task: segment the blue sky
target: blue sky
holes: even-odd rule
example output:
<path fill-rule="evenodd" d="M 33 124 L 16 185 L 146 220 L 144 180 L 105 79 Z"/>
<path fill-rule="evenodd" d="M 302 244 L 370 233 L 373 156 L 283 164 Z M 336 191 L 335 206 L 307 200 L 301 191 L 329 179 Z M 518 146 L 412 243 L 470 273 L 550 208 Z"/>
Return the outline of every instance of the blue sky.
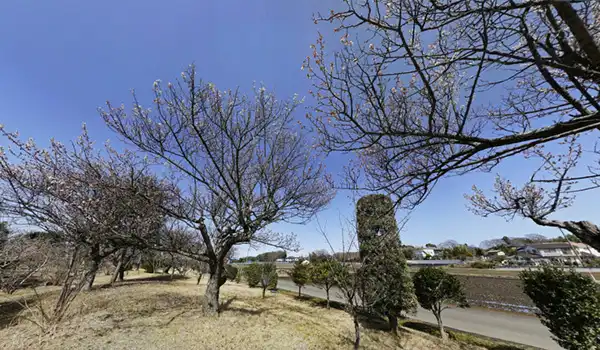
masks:
<path fill-rule="evenodd" d="M 258 1 L 158 1 L 152 0 L 122 1 L 40 1 L 23 0 L 0 2 L 0 121 L 10 130 L 18 129 L 22 135 L 44 141 L 52 137 L 66 142 L 79 134 L 82 121 L 87 123 L 91 136 L 100 141 L 117 139 L 107 129 L 96 111 L 107 100 L 117 103 L 130 103 L 130 89 L 135 88 L 142 99 L 147 101 L 154 79 L 174 80 L 187 65 L 193 62 L 203 80 L 213 82 L 221 89 L 240 87 L 248 91 L 254 82 L 263 83 L 281 98 L 288 97 L 295 93 L 306 96 L 311 84 L 300 68 L 304 57 L 310 53 L 309 45 L 315 41 L 318 29 L 327 35 L 332 35 L 332 28 L 325 25 L 315 25 L 311 19 L 314 12 L 327 12 L 342 1 L 305 0 L 301 1 L 262 0 Z M 518 219 L 509 223 L 500 218 L 481 218 L 467 212 L 463 196 L 474 183 L 483 188 L 489 188 L 494 179 L 494 173 L 472 175 L 448 179 L 440 183 L 430 198 L 414 212 L 401 237 L 405 244 L 438 243 L 447 239 L 476 244 L 491 237 L 512 236 L 533 233 L 555 236 L 560 233 L 553 229 L 544 229 L 526 221 Z M 351 194 L 342 192 L 319 217 L 320 224 L 327 228 L 332 242 L 339 247 L 340 238 L 339 217 L 352 217 Z M 273 228 L 296 233 L 304 253 L 327 246 L 323 238 L 317 231 L 316 222 L 301 226 L 278 224 Z M 575 205 L 554 217 L 587 220 L 596 220 L 597 207 L 591 192 L 579 196 Z M 531 165 L 521 160 L 511 160 L 495 170 L 509 175 L 516 180 L 528 178 Z M 330 171 L 337 175 L 344 163 L 342 157 L 331 156 L 326 162 Z M 298 119 L 304 118 L 300 109 Z"/>

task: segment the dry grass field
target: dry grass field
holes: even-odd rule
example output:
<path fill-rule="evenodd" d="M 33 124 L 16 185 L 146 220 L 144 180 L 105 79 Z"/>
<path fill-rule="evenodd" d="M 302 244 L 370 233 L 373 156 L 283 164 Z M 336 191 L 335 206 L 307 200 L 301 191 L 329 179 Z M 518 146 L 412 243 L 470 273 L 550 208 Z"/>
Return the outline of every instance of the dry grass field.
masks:
<path fill-rule="evenodd" d="M 228 282 L 222 289 L 223 312 L 218 316 L 205 316 L 202 312 L 199 299 L 205 285 L 196 286 L 194 279 L 172 281 L 166 276 L 133 273 L 126 282 L 110 287 L 100 285 L 105 279 L 100 277 L 98 287 L 91 292 L 81 294 L 74 302 L 65 321 L 45 333 L 34 323 L 38 318 L 31 291 L 22 292 L 15 296 L 0 296 L 0 349 L 241 349 L 352 349 L 353 327 L 350 317 L 342 311 L 333 309 L 327 310 L 285 294 L 271 294 L 265 299 L 261 299 L 259 289 L 249 289 L 245 285 Z M 362 349 L 483 349 L 470 345 L 449 341 L 443 344 L 437 337 L 404 328 L 399 339 L 384 331 L 367 327 L 362 330 Z M 56 296 L 56 288 L 47 288 L 40 293 L 43 305 L 49 305 Z M 19 298 L 30 298 L 29 308 L 23 308 L 13 301 Z"/>

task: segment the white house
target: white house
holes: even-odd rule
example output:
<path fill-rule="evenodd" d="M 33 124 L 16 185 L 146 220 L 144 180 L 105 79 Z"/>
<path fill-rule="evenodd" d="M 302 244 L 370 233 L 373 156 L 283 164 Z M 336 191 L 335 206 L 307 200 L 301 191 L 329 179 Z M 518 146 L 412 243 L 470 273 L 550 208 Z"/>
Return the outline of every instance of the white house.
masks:
<path fill-rule="evenodd" d="M 526 257 L 532 259 L 541 259 L 547 261 L 564 262 L 581 264 L 581 260 L 578 258 L 600 257 L 600 252 L 584 243 L 553 242 L 555 243 L 538 243 L 525 245 L 517 249 L 517 256 Z"/>
<path fill-rule="evenodd" d="M 417 260 L 423 260 L 432 258 L 436 257 L 440 255 L 442 250 L 438 248 L 422 248 L 420 249 L 416 249 L 414 252 L 414 258 Z"/>
<path fill-rule="evenodd" d="M 503 257 L 506 255 L 504 251 L 496 249 L 491 249 L 485 252 L 485 256 L 490 258 L 497 257 Z"/>
<path fill-rule="evenodd" d="M 290 263 L 294 263 L 300 260 L 300 258 L 299 257 L 289 256 L 285 259 L 285 262 Z"/>

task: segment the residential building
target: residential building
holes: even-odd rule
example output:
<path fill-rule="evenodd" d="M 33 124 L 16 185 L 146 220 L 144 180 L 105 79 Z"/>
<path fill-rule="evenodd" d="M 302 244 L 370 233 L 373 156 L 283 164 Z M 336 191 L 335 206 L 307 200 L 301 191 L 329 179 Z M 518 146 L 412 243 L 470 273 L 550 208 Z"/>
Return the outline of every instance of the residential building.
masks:
<path fill-rule="evenodd" d="M 428 259 L 437 258 L 441 256 L 443 249 L 437 248 L 421 248 L 419 249 L 415 249 L 414 252 L 414 259 L 419 260 L 424 260 Z"/>
<path fill-rule="evenodd" d="M 538 243 L 525 245 L 517 249 L 517 256 L 534 260 L 540 260 L 550 262 L 577 264 L 581 265 L 581 261 L 580 258 L 595 258 L 600 257 L 600 252 L 584 243 L 553 242 L 551 243 Z"/>
<path fill-rule="evenodd" d="M 501 250 L 497 249 L 489 249 L 491 250 L 487 250 L 484 254 L 485 257 L 490 258 L 498 257 L 502 257 L 506 256 L 505 252 Z"/>
<path fill-rule="evenodd" d="M 302 259 L 299 257 L 288 256 L 284 261 L 288 263 L 294 263 Z"/>

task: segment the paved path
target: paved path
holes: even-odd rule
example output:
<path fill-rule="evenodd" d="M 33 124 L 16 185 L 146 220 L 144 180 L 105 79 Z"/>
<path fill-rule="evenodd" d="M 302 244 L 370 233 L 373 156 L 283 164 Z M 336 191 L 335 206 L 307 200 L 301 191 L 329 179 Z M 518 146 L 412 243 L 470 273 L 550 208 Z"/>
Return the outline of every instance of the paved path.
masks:
<path fill-rule="evenodd" d="M 533 316 L 476 308 L 467 309 L 447 309 L 442 314 L 444 324 L 449 327 L 486 336 L 551 350 L 558 350 L 562 349 L 551 339 L 549 331 Z M 436 324 L 435 318 L 430 311 L 419 308 L 416 316 L 411 317 L 421 321 Z M 323 290 L 315 286 L 307 285 L 302 290 L 303 294 L 322 298 L 326 297 Z M 278 288 L 297 292 L 298 288 L 291 280 L 279 278 Z M 330 293 L 333 301 L 344 302 L 338 290 L 332 289 Z"/>

